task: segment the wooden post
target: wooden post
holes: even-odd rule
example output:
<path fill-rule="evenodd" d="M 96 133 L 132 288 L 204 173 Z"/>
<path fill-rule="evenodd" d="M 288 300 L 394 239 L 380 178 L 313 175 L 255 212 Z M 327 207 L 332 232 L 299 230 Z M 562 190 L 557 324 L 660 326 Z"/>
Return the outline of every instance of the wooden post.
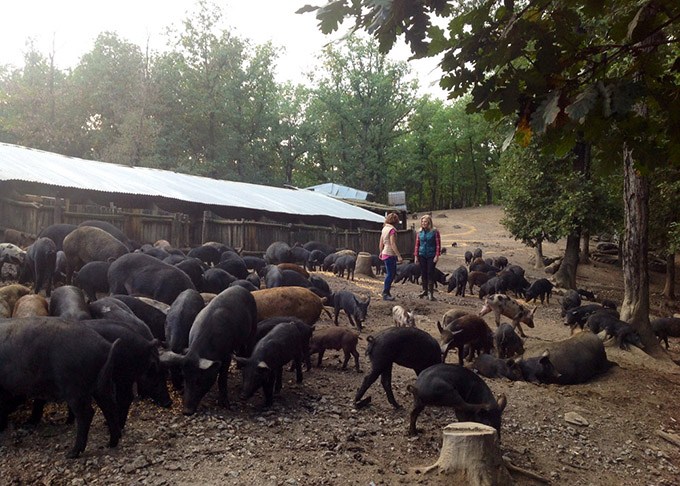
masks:
<path fill-rule="evenodd" d="M 436 470 L 441 474 L 447 475 L 447 481 L 451 484 L 464 484 L 470 486 L 504 486 L 514 483 L 504 463 L 500 450 L 497 432 L 494 428 L 482 424 L 471 422 L 461 422 L 447 425 L 443 430 L 443 441 L 439 458 L 435 464 L 422 468 L 415 468 L 412 472 L 426 474 Z"/>

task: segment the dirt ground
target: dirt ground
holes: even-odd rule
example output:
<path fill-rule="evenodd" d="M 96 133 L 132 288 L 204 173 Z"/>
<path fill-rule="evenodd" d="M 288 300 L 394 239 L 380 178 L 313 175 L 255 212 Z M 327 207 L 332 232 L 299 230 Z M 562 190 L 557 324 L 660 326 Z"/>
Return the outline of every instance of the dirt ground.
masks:
<path fill-rule="evenodd" d="M 404 408 L 393 410 L 378 381 L 366 392 L 373 397 L 371 406 L 357 411 L 352 400 L 364 374 L 341 370 L 341 352 L 328 351 L 321 367 L 305 373 L 304 382 L 296 385 L 293 373 L 284 372 L 284 386 L 271 408 L 264 408 L 260 392 L 246 403 L 238 399 L 241 375 L 232 368 L 229 385 L 232 404 L 229 410 L 217 407 L 215 389 L 203 399 L 198 414 L 187 418 L 181 414 L 181 397 L 174 395 L 174 406 L 167 411 L 142 401 L 134 402 L 122 441 L 115 450 L 105 447 L 108 437 L 100 412 L 95 416 L 85 453 L 78 459 L 68 460 L 63 456 L 74 440 L 74 429 L 64 424 L 66 407 L 51 406 L 42 424 L 32 431 L 19 428 L 23 411 L 13 415 L 13 423 L 0 437 L 0 484 L 127 484 L 340 485 L 451 484 L 444 476 L 417 474 L 413 469 L 434 463 L 439 456 L 443 427 L 457 419 L 450 408 L 427 408 L 418 418 L 419 436 L 409 438 L 407 431 L 412 398 L 405 388 L 415 380 L 413 371 L 395 366 L 393 381 L 395 396 Z M 639 350 L 627 352 L 607 346 L 608 358 L 620 365 L 586 384 L 569 386 L 539 385 L 495 379 L 486 380 L 495 394 L 505 393 L 508 401 L 502 424 L 502 451 L 514 464 L 538 474 L 554 485 L 680 485 L 680 448 L 657 435 L 658 430 L 680 435 L 680 368 L 670 360 L 680 360 L 680 340 L 672 339 L 668 361 L 653 360 Z M 530 279 L 545 276 L 528 263 L 532 252 L 508 236 L 498 221 L 503 213 L 496 207 L 433 212 L 447 251 L 437 267 L 448 272 L 462 264 L 464 251 L 480 247 L 486 256 L 502 255 L 525 268 Z M 438 337 L 436 322 L 450 308 L 478 312 L 482 302 L 475 296 L 455 297 L 440 287 L 435 303 L 416 298 L 420 287 L 408 283 L 394 285 L 395 302 L 417 312 L 417 326 Z M 372 298 L 363 337 L 392 325 L 390 311 L 393 304 L 379 299 L 383 279 L 358 276 L 351 282 L 320 272 L 334 290 L 347 289 Z M 599 263 L 579 267 L 578 286 L 621 302 L 622 282 L 619 268 Z M 558 299 L 554 296 L 549 305 L 537 308 L 535 329 L 526 329 L 528 346 L 568 338 L 569 331 L 560 321 Z M 652 299 L 658 299 L 664 275 L 652 274 Z M 588 425 L 573 425 L 564 418 L 571 411 L 586 419 Z M 523 475 L 512 475 L 517 485 L 542 484 Z M 558 257 L 561 245 L 547 245 L 545 255 Z M 371 368 L 363 353 L 367 341 L 361 340 L 362 369 Z M 319 327 L 333 325 L 327 315 L 318 322 Z M 340 326 L 350 325 L 341 314 Z M 494 328 L 492 314 L 485 320 Z"/>

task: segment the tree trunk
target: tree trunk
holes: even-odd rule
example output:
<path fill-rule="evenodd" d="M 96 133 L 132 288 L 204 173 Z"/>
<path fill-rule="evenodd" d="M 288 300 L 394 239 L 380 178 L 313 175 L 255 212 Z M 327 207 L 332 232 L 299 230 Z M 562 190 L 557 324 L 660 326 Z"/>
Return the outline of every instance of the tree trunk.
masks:
<path fill-rule="evenodd" d="M 675 260 L 675 252 L 668 252 L 666 259 L 666 275 L 664 288 L 663 293 L 663 297 L 668 300 L 675 300 L 675 277 L 676 273 Z"/>
<path fill-rule="evenodd" d="M 590 263 L 590 253 L 589 249 L 590 241 L 590 231 L 584 230 L 581 236 L 581 246 L 579 260 L 579 264 L 586 264 Z"/>
<path fill-rule="evenodd" d="M 648 200 L 649 194 L 647 178 L 635 169 L 632 151 L 624 143 L 623 152 L 624 178 L 624 217 L 625 227 L 622 245 L 622 263 L 624 286 L 624 293 L 620 316 L 621 320 L 629 322 L 640 335 L 646 352 L 653 355 L 661 355 L 662 351 L 651 328 L 649 318 L 649 285 L 648 262 L 648 227 L 649 215 Z"/>
<path fill-rule="evenodd" d="M 439 458 L 435 464 L 424 468 L 415 468 L 415 473 L 428 473 L 436 471 L 447 476 L 447 483 L 454 484 L 463 484 L 471 486 L 503 486 L 512 484 L 512 479 L 502 459 L 497 432 L 494 428 L 482 424 L 470 422 L 461 422 L 447 425 L 443 431 L 443 440 Z"/>
<path fill-rule="evenodd" d="M 537 241 L 535 247 L 534 246 L 535 252 L 535 263 L 534 268 L 537 269 L 544 269 L 545 267 L 544 258 L 542 248 L 542 241 Z"/>
<path fill-rule="evenodd" d="M 579 260 L 579 253 L 580 233 L 573 232 L 567 238 L 567 243 L 564 256 L 559 269 L 555 274 L 554 278 L 557 286 L 567 289 L 577 289 L 576 280 L 577 271 Z"/>

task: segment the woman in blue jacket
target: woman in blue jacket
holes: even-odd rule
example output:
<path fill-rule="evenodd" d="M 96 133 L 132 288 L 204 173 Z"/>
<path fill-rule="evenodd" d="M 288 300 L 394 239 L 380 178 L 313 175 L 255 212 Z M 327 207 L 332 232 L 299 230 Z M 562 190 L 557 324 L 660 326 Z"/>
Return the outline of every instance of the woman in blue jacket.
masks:
<path fill-rule="evenodd" d="M 421 298 L 426 297 L 431 301 L 435 300 L 434 294 L 435 272 L 435 267 L 440 255 L 441 247 L 441 239 L 439 231 L 433 227 L 432 217 L 428 214 L 421 216 L 420 222 L 421 224 L 421 229 L 417 235 L 414 253 L 414 261 L 420 264 L 421 272 L 421 277 L 423 292 L 418 296 Z"/>

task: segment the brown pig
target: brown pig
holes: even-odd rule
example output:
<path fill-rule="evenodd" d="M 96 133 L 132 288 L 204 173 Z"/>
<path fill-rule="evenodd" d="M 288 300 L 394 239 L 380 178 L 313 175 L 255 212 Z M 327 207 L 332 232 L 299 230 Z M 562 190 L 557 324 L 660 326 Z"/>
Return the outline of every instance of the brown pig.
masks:
<path fill-rule="evenodd" d="M 23 296 L 16 301 L 12 314 L 12 318 L 28 317 L 47 316 L 49 315 L 48 308 L 48 302 L 41 294 L 29 294 Z"/>
<path fill-rule="evenodd" d="M 255 299 L 257 306 L 257 320 L 258 322 L 271 317 L 282 316 L 292 316 L 297 317 L 309 325 L 314 325 L 319 318 L 323 310 L 331 317 L 330 312 L 324 308 L 324 300 L 307 288 L 294 286 L 289 287 L 278 287 L 254 291 L 252 294 Z"/>
<path fill-rule="evenodd" d="M 350 329 L 339 327 L 330 327 L 319 330 L 315 330 L 310 341 L 310 354 L 318 353 L 317 367 L 321 366 L 323 355 L 326 349 L 343 350 L 344 354 L 344 359 L 342 369 L 346 370 L 350 355 L 354 357 L 356 371 L 361 372 L 359 361 L 359 354 L 356 348 L 359 337 L 358 333 Z"/>
<path fill-rule="evenodd" d="M 19 284 L 12 284 L 0 288 L 0 317 L 5 318 L 11 318 L 13 310 L 16 303 L 20 298 L 31 293 L 29 288 Z"/>

